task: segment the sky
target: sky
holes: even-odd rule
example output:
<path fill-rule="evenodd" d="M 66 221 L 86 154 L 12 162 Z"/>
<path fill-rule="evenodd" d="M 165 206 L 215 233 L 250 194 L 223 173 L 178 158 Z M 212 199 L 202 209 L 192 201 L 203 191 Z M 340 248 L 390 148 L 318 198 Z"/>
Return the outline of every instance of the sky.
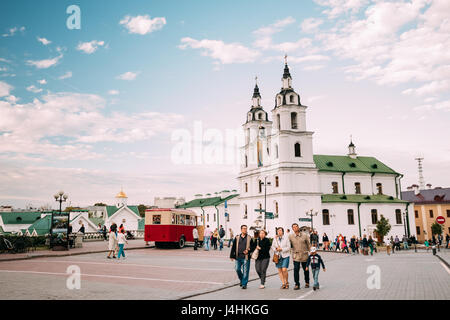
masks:
<path fill-rule="evenodd" d="M 313 131 L 314 154 L 346 154 L 351 135 L 359 155 L 374 156 L 403 175 L 402 189 L 418 181 L 416 156 L 423 157 L 425 183 L 443 187 L 450 186 L 450 6 L 449 0 L 328 0 L 164 1 L 17 1 L 5 0 L 0 2 L 0 204 L 23 208 L 27 206 L 56 205 L 52 195 L 63 189 L 69 196 L 68 205 L 85 206 L 100 202 L 113 204 L 115 195 L 123 188 L 132 204 L 152 204 L 154 197 L 175 196 L 190 199 L 195 195 L 237 189 L 239 135 L 249 109 L 256 75 L 262 98 L 262 105 L 269 114 L 273 107 L 275 94 L 280 90 L 285 54 L 291 71 L 294 89 L 300 94 L 302 104 L 307 106 L 307 129 Z M 181 147 L 184 157 L 178 157 Z"/>

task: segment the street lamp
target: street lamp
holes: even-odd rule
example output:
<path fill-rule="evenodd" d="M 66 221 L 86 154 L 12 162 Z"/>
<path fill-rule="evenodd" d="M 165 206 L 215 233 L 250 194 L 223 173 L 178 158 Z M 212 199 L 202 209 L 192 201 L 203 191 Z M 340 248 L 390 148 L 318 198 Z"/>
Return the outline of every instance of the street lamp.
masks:
<path fill-rule="evenodd" d="M 268 185 L 271 185 L 271 181 L 267 182 L 267 175 L 264 179 L 264 182 L 260 181 L 260 185 L 263 186 L 264 186 L 264 230 L 266 230 L 266 201 L 267 195 L 266 190 Z"/>
<path fill-rule="evenodd" d="M 406 224 L 406 212 L 404 211 L 402 212 L 403 216 L 404 228 L 405 234 L 404 232 L 405 236 L 406 237 L 407 237 Z"/>
<path fill-rule="evenodd" d="M 313 209 L 309 209 L 311 210 L 308 210 L 305 214 L 311 218 L 311 230 L 313 233 L 313 216 L 317 216 L 318 214 L 317 210 L 316 212 L 313 212 Z"/>
<path fill-rule="evenodd" d="M 61 216 L 62 212 L 62 202 L 66 202 L 68 197 L 69 196 L 62 191 L 62 190 L 57 193 L 54 196 L 56 202 L 59 202 L 60 206 L 59 209 L 59 213 Z M 70 213 L 68 214 L 67 229 L 67 244 L 69 244 L 69 223 Z M 53 210 L 52 212 L 52 219 L 50 228 L 50 232 L 51 238 L 52 239 L 53 218 Z M 52 243 L 52 240 L 49 242 Z"/>

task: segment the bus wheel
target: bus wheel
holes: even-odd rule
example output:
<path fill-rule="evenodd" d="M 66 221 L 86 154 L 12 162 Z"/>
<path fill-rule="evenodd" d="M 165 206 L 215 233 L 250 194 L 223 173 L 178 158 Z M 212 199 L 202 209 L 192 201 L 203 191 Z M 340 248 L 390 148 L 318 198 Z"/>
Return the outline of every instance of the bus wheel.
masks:
<path fill-rule="evenodd" d="M 185 239 L 183 235 L 182 237 L 180 237 L 178 244 L 178 248 L 184 248 L 185 244 Z"/>

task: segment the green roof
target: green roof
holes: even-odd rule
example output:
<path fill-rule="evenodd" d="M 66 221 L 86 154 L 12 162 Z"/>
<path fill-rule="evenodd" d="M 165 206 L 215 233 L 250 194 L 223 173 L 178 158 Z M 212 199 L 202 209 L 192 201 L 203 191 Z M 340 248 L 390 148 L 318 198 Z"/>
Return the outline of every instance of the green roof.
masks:
<path fill-rule="evenodd" d="M 103 226 L 104 222 L 104 219 L 101 217 L 93 217 L 88 219 L 91 220 L 97 227 L 99 223 Z"/>
<path fill-rule="evenodd" d="M 235 194 L 222 199 L 221 197 L 204 198 L 200 199 L 195 199 L 188 202 L 182 205 L 176 207 L 179 208 L 187 208 L 198 207 L 215 206 L 235 197 L 239 195 Z"/>
<path fill-rule="evenodd" d="M 322 203 L 331 203 L 335 202 L 350 203 L 402 203 L 406 204 L 409 201 L 404 201 L 394 197 L 386 195 L 371 195 L 349 194 L 325 194 L 321 196 L 322 200 Z"/>
<path fill-rule="evenodd" d="M 31 224 L 35 222 L 40 217 L 42 213 L 51 213 L 49 212 L 2 212 L 4 213 L 0 213 L 0 215 L 2 218 L 4 224 Z"/>
<path fill-rule="evenodd" d="M 138 221 L 138 230 L 145 230 L 145 219 L 142 219 Z"/>
<path fill-rule="evenodd" d="M 51 218 L 51 214 L 49 214 L 44 217 L 36 221 L 27 229 L 30 234 L 32 234 L 33 230 L 36 230 L 36 232 L 40 237 L 40 235 L 44 235 L 50 232 Z M 24 233 L 25 235 L 25 231 L 21 231 Z"/>
<path fill-rule="evenodd" d="M 348 156 L 326 155 L 313 155 L 314 161 L 319 171 L 338 172 L 351 172 L 374 173 L 397 174 L 397 172 L 386 165 L 380 161 L 373 157 L 365 157 L 359 156 L 354 159 Z"/>
<path fill-rule="evenodd" d="M 108 217 L 110 217 L 115 213 L 122 207 L 117 208 L 116 206 L 106 206 L 106 210 L 107 210 Z M 129 209 L 135 213 L 136 215 L 140 217 L 139 211 L 137 206 L 127 206 L 128 208 Z"/>

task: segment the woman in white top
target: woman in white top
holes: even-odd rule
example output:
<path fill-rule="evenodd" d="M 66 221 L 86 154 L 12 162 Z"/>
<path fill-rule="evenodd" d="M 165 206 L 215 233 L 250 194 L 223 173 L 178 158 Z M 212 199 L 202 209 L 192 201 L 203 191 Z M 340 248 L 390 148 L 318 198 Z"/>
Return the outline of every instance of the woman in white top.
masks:
<path fill-rule="evenodd" d="M 279 276 L 282 283 L 281 289 L 289 289 L 288 276 L 288 268 L 289 264 L 290 254 L 291 245 L 287 235 L 284 235 L 284 229 L 281 227 L 277 227 L 277 236 L 273 240 L 272 244 L 272 248 L 276 255 L 278 255 L 279 259 L 278 263 L 275 265 L 278 269 Z"/>
<path fill-rule="evenodd" d="M 114 223 L 111 227 L 109 234 L 109 238 L 108 247 L 109 252 L 107 256 L 108 259 L 112 258 L 110 257 L 111 253 L 113 254 L 113 258 L 117 258 L 116 257 L 114 253 L 117 245 L 116 226 Z"/>

